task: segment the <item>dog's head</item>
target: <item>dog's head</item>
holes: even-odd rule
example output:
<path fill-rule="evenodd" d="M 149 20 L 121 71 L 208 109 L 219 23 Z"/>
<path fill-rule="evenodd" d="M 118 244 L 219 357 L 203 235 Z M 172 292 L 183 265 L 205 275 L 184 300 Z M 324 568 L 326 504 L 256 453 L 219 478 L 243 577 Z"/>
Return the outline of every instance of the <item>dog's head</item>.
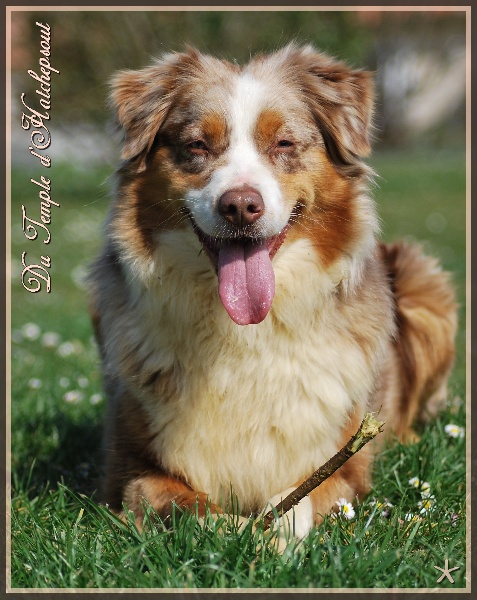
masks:
<path fill-rule="evenodd" d="M 120 72 L 113 80 L 111 99 L 116 112 L 116 125 L 122 140 L 123 173 L 133 186 L 137 205 L 146 202 L 148 210 L 138 210 L 136 220 L 149 246 L 153 245 L 154 232 L 166 228 L 183 227 L 185 214 L 218 273 L 220 297 L 231 318 L 239 324 L 259 323 L 268 314 L 274 294 L 274 275 L 271 260 L 286 238 L 302 234 L 310 237 L 320 253 L 323 264 L 330 263 L 349 246 L 358 234 L 353 213 L 353 186 L 365 173 L 360 158 L 370 151 L 368 138 L 372 108 L 372 81 L 369 73 L 353 70 L 308 46 L 298 47 L 292 44 L 273 54 L 256 57 L 243 68 L 190 49 L 183 53 L 169 54 L 145 70 Z"/>

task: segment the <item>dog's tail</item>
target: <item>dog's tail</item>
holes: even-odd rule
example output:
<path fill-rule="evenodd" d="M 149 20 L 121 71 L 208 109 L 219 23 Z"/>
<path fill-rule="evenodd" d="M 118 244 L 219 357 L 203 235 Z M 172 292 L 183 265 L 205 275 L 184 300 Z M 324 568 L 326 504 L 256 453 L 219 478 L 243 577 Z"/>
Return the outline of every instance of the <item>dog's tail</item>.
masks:
<path fill-rule="evenodd" d="M 395 342 L 400 364 L 401 391 L 400 406 L 401 421 L 398 427 L 401 433 L 405 432 L 416 419 L 424 420 L 434 415 L 444 406 L 447 395 L 447 379 L 454 360 L 455 348 L 454 343 L 457 326 L 457 307 L 453 285 L 450 280 L 450 274 L 441 269 L 436 259 L 425 256 L 419 246 L 401 242 L 388 245 L 381 244 L 382 256 L 387 267 L 396 303 L 397 332 Z"/>

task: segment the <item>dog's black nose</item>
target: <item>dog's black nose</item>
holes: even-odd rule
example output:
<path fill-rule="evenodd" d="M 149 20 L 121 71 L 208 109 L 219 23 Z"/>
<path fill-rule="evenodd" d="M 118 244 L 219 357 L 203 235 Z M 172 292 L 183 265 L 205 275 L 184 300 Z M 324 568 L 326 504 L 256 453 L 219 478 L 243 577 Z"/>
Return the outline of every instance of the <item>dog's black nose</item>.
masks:
<path fill-rule="evenodd" d="M 263 199 L 258 191 L 249 187 L 245 187 L 240 189 L 232 189 L 225 192 L 220 198 L 218 204 L 218 211 L 221 216 L 237 227 L 244 227 L 252 224 L 260 218 L 265 213 L 265 207 Z"/>

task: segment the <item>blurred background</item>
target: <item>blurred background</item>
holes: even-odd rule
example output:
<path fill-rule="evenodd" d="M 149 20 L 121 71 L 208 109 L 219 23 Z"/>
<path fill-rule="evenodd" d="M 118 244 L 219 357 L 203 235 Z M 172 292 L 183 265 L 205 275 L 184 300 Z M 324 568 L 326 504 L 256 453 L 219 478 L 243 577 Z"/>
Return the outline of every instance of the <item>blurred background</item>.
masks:
<path fill-rule="evenodd" d="M 111 158 L 114 149 L 104 129 L 109 116 L 105 103 L 108 79 L 115 70 L 140 68 L 162 53 L 183 48 L 185 44 L 196 45 L 200 50 L 243 63 L 255 52 L 274 50 L 292 40 L 311 43 L 356 67 L 375 70 L 377 83 L 376 148 L 401 147 L 411 144 L 428 145 L 438 148 L 462 146 L 465 130 L 465 13 L 461 11 L 260 11 L 151 12 L 147 11 L 72 11 L 12 13 L 12 81 L 14 99 L 24 90 L 30 98 L 36 84 L 26 73 L 37 65 L 39 44 L 37 21 L 49 23 L 52 33 L 52 63 L 61 73 L 53 76 L 53 93 L 52 124 L 55 132 L 52 155 L 85 163 L 97 163 Z M 21 139 L 22 130 L 14 126 L 14 161 L 30 160 Z M 17 114 L 21 106 L 19 102 L 13 102 Z"/>
<path fill-rule="evenodd" d="M 107 83 L 113 71 L 144 67 L 156 56 L 191 44 L 203 51 L 242 63 L 254 52 L 275 50 L 292 40 L 313 44 L 355 67 L 375 70 L 377 87 L 374 152 L 369 161 L 379 175 L 373 190 L 382 224 L 382 236 L 386 241 L 398 237 L 418 239 L 453 275 L 461 308 L 456 367 L 451 388 L 452 397 L 465 396 L 466 183 L 466 15 L 464 11 L 319 11 L 71 11 L 19 11 L 11 13 L 12 149 L 11 259 L 12 295 L 12 458 L 17 488 L 62 478 L 78 487 L 92 486 L 103 408 L 101 376 L 87 308 L 84 274 L 102 244 L 101 225 L 109 205 L 110 176 L 120 155 L 108 132 Z M 52 167 L 47 170 L 28 152 L 29 136 L 20 126 L 22 91 L 28 100 L 35 101 L 35 84 L 27 70 L 38 70 L 40 34 L 36 21 L 51 25 L 51 63 L 61 74 L 52 74 L 51 147 Z M 38 210 L 38 191 L 29 179 L 43 175 L 52 179 L 52 199 L 61 205 L 52 209 L 50 246 L 26 240 L 22 230 L 21 205 L 33 216 Z M 21 284 L 21 253 L 28 250 L 29 264 L 44 250 L 51 256 L 51 293 L 28 293 Z"/>

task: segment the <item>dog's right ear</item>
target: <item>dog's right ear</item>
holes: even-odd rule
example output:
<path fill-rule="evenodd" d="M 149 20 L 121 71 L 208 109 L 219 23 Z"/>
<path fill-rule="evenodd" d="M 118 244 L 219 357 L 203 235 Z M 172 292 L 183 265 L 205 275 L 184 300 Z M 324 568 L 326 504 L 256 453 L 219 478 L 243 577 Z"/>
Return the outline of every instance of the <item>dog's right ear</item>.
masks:
<path fill-rule="evenodd" d="M 145 159 L 164 120 L 177 90 L 197 69 L 200 62 L 200 54 L 192 48 L 188 48 L 186 52 L 168 54 L 158 60 L 151 66 L 138 71 L 131 70 L 118 72 L 110 81 L 111 92 L 109 97 L 110 103 L 115 113 L 113 124 L 120 138 L 122 147 L 121 156 L 122 160 L 131 161 L 136 160 L 138 172 L 145 168 Z"/>

